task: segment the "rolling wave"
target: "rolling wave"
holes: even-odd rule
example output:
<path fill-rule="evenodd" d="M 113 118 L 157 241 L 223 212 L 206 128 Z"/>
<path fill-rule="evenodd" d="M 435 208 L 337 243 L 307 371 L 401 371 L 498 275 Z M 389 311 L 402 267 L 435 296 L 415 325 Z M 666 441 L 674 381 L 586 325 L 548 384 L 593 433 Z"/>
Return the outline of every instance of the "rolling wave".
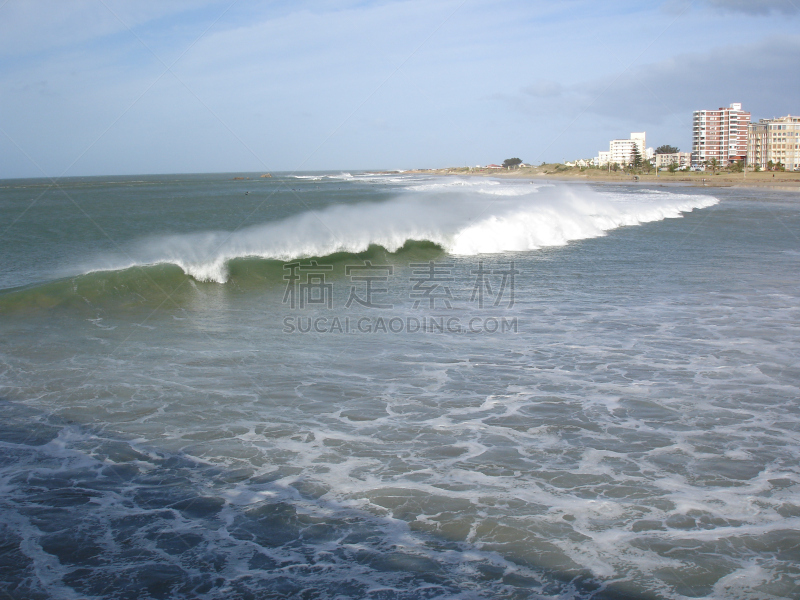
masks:
<path fill-rule="evenodd" d="M 253 290 L 260 292 L 269 287 L 284 289 L 286 276 L 285 261 L 255 257 L 237 257 L 229 260 L 225 265 L 227 277 L 225 286 L 220 286 L 212 280 L 201 282 L 176 264 L 134 264 L 125 268 L 98 270 L 45 282 L 0 291 L 0 314 L 21 311 L 26 312 L 56 308 L 91 312 L 105 306 L 156 309 L 167 301 L 168 307 L 190 305 L 198 292 L 210 293 L 223 292 L 237 293 Z M 332 266 L 331 279 L 344 276 L 346 266 L 356 261 L 371 261 L 375 264 L 393 263 L 399 265 L 413 261 L 425 261 L 437 259 L 444 252 L 439 246 L 427 241 L 409 241 L 394 253 L 389 253 L 382 247 L 374 245 L 359 253 L 340 252 L 324 256 L 305 257 Z"/>
<path fill-rule="evenodd" d="M 214 231 L 147 238 L 134 245 L 128 254 L 134 261 L 115 265 L 88 265 L 85 271 L 151 264 L 174 264 L 199 281 L 226 282 L 230 276 L 229 263 L 234 259 L 248 257 L 283 261 L 310 256 L 322 257 L 338 253 L 358 254 L 375 245 L 394 253 L 411 240 L 429 241 L 455 256 L 536 250 L 543 247 L 560 246 L 574 240 L 597 237 L 614 228 L 679 217 L 682 213 L 716 204 L 718 200 L 712 197 L 650 191 L 634 194 L 596 192 L 584 187 L 523 185 L 497 186 L 497 191 L 511 190 L 487 197 L 485 190 L 496 188 L 483 183 L 473 189 L 453 185 L 405 194 L 386 202 L 338 205 L 234 231 Z"/>
<path fill-rule="evenodd" d="M 122 257 L 97 256 L 63 273 L 64 279 L 5 294 L 5 303 L 25 299 L 35 305 L 47 306 L 67 296 L 94 299 L 110 294 L 134 297 L 152 286 L 168 289 L 185 284 L 186 274 L 195 282 L 257 284 L 282 281 L 282 262 L 300 258 L 326 257 L 330 260 L 379 256 L 390 261 L 395 253 L 410 252 L 430 258 L 443 252 L 465 256 L 509 252 L 522 252 L 564 245 L 570 241 L 598 237 L 615 228 L 680 217 L 682 213 L 717 204 L 714 197 L 654 191 L 631 193 L 596 191 L 586 187 L 519 182 L 500 182 L 484 179 L 454 180 L 410 180 L 391 201 L 341 204 L 233 231 L 207 231 L 187 234 L 151 236 L 129 245 Z"/>

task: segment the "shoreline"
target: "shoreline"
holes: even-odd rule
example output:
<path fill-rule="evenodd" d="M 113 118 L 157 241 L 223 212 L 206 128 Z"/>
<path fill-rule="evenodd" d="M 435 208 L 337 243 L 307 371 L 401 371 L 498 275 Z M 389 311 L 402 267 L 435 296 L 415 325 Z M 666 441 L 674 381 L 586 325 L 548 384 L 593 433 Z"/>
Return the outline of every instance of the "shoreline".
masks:
<path fill-rule="evenodd" d="M 416 169 L 406 172 L 443 176 L 452 175 L 461 176 L 540 180 L 553 180 L 569 182 L 599 183 L 637 185 L 659 185 L 669 187 L 741 187 L 800 192 L 800 172 L 752 172 L 744 173 L 678 172 L 674 173 L 664 172 L 636 175 L 625 173 L 610 173 L 596 169 L 583 169 L 558 165 L 542 165 L 544 166 L 507 170 L 476 168 Z"/>

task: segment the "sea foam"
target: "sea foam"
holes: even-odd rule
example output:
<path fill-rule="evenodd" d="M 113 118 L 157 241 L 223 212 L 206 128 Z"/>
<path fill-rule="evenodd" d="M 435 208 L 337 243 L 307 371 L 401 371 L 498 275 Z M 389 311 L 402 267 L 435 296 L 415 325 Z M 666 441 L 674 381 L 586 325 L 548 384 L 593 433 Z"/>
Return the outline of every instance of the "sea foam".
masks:
<path fill-rule="evenodd" d="M 431 241 L 453 255 L 473 255 L 493 253 L 531 251 L 545 247 L 562 246 L 571 241 L 601 236 L 614 228 L 679 217 L 682 213 L 717 204 L 714 197 L 649 191 L 632 194 L 595 191 L 586 186 L 555 185 L 452 178 L 426 181 L 412 180 L 410 185 L 398 187 L 396 198 L 382 202 L 332 205 L 321 210 L 310 210 L 279 221 L 268 222 L 232 231 L 214 231 L 152 237 L 138 241 L 127 254 L 134 260 L 119 266 L 173 263 L 198 280 L 224 283 L 228 277 L 227 264 L 231 259 L 245 257 L 285 260 L 314 256 L 320 257 L 340 252 L 359 253 L 376 244 L 394 253 L 409 240 Z"/>

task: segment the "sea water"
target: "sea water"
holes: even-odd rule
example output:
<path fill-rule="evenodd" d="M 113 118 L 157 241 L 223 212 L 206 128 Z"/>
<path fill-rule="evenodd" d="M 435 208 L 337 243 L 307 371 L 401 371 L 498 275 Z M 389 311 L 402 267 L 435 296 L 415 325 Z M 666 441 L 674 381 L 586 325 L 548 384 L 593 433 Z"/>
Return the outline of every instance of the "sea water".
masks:
<path fill-rule="evenodd" d="M 745 189 L 590 185 L 391 173 L 187 175 L 0 181 L 0 590 L 9 598 L 560 598 L 800 598 L 800 363 L 800 204 L 795 193 Z"/>

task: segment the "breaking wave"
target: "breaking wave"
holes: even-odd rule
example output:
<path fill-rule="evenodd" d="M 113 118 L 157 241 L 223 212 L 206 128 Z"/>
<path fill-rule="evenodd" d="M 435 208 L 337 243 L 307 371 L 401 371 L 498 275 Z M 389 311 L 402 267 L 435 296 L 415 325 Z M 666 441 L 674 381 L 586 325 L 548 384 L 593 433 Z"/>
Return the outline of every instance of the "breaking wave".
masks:
<path fill-rule="evenodd" d="M 716 204 L 718 200 L 712 197 L 653 191 L 632 194 L 597 192 L 585 187 L 540 185 L 501 185 L 483 180 L 474 184 L 454 180 L 405 188 L 410 191 L 385 202 L 334 205 L 318 211 L 309 211 L 278 221 L 269 222 L 234 231 L 210 231 L 187 234 L 149 237 L 133 245 L 127 254 L 133 259 L 115 264 L 103 263 L 84 265 L 83 271 L 115 270 L 144 265 L 173 264 L 197 280 L 223 283 L 228 281 L 230 261 L 243 258 L 257 258 L 283 261 L 306 257 L 322 257 L 337 253 L 359 254 L 376 245 L 394 253 L 410 241 L 428 241 L 454 256 L 527 251 L 566 244 L 570 241 L 598 237 L 615 228 L 680 217 L 682 213 Z"/>

